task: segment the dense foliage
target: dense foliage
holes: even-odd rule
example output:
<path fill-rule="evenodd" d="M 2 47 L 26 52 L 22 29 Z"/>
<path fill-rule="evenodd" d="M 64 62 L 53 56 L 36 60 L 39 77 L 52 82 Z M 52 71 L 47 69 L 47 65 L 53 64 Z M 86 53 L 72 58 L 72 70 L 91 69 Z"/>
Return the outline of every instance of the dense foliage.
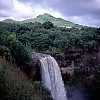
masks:
<path fill-rule="evenodd" d="M 18 24 L 10 24 L 0 23 L 0 41 L 1 45 L 6 45 L 7 47 L 11 45 L 14 46 L 12 45 L 16 44 L 21 47 L 23 46 L 36 51 L 43 51 L 47 50 L 52 51 L 58 51 L 63 52 L 68 49 L 77 48 L 93 48 L 99 46 L 100 42 L 100 28 L 82 27 L 81 29 L 75 28 L 60 28 L 55 26 L 50 22 L 46 22 L 42 24 L 40 23 L 36 23 Z M 12 43 L 9 41 L 13 41 L 13 43 Z M 8 40 L 9 42 L 7 42 Z M 10 45 L 8 44 L 10 43 Z"/>
<path fill-rule="evenodd" d="M 27 77 L 19 70 L 15 70 L 17 69 L 13 67 L 15 66 L 12 66 L 8 63 L 5 62 L 5 60 L 2 60 L 0 58 L 0 100 L 53 100 L 51 96 L 51 95 L 50 91 L 46 88 L 45 89 L 44 85 L 39 82 L 37 83 L 38 82 L 33 83 L 29 81 Z M 1 60 L 2 61 L 3 64 L 1 64 Z"/>
<path fill-rule="evenodd" d="M 85 49 L 83 48 L 90 50 L 90 51 L 100 46 L 100 28 L 86 27 L 78 28 L 74 27 L 70 28 L 62 27 L 57 27 L 52 23 L 48 21 L 42 24 L 40 23 L 26 23 L 22 24 L 8 23 L 4 23 L 0 22 L 0 56 L 7 60 L 11 63 L 15 63 L 23 70 L 27 73 L 31 73 L 32 65 L 33 65 L 31 62 L 30 52 L 28 51 L 34 51 L 39 52 L 44 51 L 48 51 L 56 53 L 63 53 L 67 51 L 65 50 L 72 49 Z M 80 70 L 80 72 L 83 76 L 84 73 L 84 70 Z M 3 71 L 0 72 L 1 76 L 2 79 Z M 76 72 L 78 72 L 79 72 L 77 68 Z M 10 92 L 12 93 L 13 88 Z M 77 75 L 79 75 L 81 74 L 77 73 Z M 98 77 L 97 79 L 97 84 L 98 82 Z M 3 77 L 3 81 L 5 81 L 4 79 Z M 14 92 L 16 89 L 15 87 L 15 89 Z M 40 83 L 39 85 L 41 85 Z M 6 88 L 8 88 L 9 86 Z M 12 82 L 13 84 L 13 81 Z M 48 95 L 48 92 L 47 93 Z"/>
<path fill-rule="evenodd" d="M 4 57 L 5 58 L 11 62 L 14 62 L 24 70 L 30 71 L 31 68 L 27 66 L 30 66 L 30 60 L 29 50 L 36 51 L 36 52 L 45 51 L 58 52 L 63 53 L 67 51 L 65 50 L 76 48 L 86 48 L 91 50 L 94 48 L 98 47 L 100 44 L 100 28 L 83 27 L 79 29 L 80 28 L 71 28 L 57 27 L 53 25 L 53 23 L 49 22 L 44 22 L 43 24 L 39 23 L 31 23 L 22 24 L 8 23 L 4 23 L 0 22 L 0 56 Z"/>

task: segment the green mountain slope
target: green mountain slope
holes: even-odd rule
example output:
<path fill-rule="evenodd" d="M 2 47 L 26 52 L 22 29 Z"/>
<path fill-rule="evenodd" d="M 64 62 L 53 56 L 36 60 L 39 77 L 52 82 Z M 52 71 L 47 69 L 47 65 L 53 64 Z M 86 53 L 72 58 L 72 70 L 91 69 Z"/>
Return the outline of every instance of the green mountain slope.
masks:
<path fill-rule="evenodd" d="M 6 19 L 1 22 L 10 23 L 21 23 L 23 21 L 18 21 L 11 19 Z"/>
<path fill-rule="evenodd" d="M 59 27 L 68 27 L 66 28 L 75 27 L 82 27 L 82 26 L 69 21 L 67 21 L 61 18 L 56 18 L 46 13 L 45 14 L 37 16 L 36 18 L 29 19 L 21 21 L 15 21 L 11 19 L 7 19 L 2 22 L 11 23 L 25 23 L 32 22 L 33 23 L 38 22 L 43 23 L 47 21 L 49 21 L 53 23 L 55 25 Z"/>
<path fill-rule="evenodd" d="M 4 20 L 3 21 L 3 22 L 8 23 L 16 23 L 16 21 L 11 19 L 6 19 Z"/>

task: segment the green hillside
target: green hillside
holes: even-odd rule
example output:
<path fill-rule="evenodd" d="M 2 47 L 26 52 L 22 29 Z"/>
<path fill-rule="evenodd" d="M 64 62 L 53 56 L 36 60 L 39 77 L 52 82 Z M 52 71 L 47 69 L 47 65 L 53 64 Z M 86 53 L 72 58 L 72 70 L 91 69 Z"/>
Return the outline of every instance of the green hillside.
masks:
<path fill-rule="evenodd" d="M 51 93 L 49 92 L 47 88 L 45 88 L 43 84 L 39 82 L 36 82 L 32 83 L 25 74 L 26 73 L 24 73 L 19 69 L 16 68 L 16 66 L 12 65 L 7 61 L 3 59 L 0 56 L 0 100 L 53 100 L 51 96 Z"/>
<path fill-rule="evenodd" d="M 8 23 L 16 23 L 16 21 L 11 19 L 6 19 L 4 20 L 3 21 L 3 22 Z"/>
<path fill-rule="evenodd" d="M 15 21 L 11 19 L 2 20 L 4 21 L 2 22 L 11 23 L 25 23 L 32 22 L 33 23 L 38 22 L 43 23 L 47 21 L 49 21 L 53 23 L 55 25 L 59 27 L 65 27 L 69 28 L 74 27 L 82 27 L 82 26 L 69 21 L 67 21 L 61 18 L 56 18 L 46 13 L 45 14 L 37 16 L 36 18 L 24 20 L 22 21 Z"/>

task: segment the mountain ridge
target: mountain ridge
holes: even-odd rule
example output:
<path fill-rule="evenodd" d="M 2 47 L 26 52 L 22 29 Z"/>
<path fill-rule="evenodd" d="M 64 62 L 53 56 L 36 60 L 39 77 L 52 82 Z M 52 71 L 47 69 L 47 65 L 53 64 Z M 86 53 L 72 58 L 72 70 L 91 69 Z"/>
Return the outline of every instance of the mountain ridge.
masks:
<path fill-rule="evenodd" d="M 33 22 L 31 23 L 39 22 L 43 24 L 44 22 L 48 21 L 52 22 L 55 26 L 62 27 L 70 28 L 73 27 L 78 27 L 78 28 L 82 27 L 82 25 L 76 24 L 74 23 L 61 18 L 57 18 L 49 14 L 45 13 L 43 15 L 39 15 L 35 18 L 28 19 L 20 21 L 18 21 L 11 19 L 6 19 L 1 22 L 10 23 L 26 23 Z"/>

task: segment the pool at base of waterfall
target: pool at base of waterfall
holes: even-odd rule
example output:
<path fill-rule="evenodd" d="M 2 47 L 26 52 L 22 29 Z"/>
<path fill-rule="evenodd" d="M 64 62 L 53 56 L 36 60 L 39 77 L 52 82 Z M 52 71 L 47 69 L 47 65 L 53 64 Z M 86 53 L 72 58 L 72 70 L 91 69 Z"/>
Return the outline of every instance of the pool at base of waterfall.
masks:
<path fill-rule="evenodd" d="M 80 86 L 66 86 L 67 94 L 67 99 L 70 100 L 96 100 L 98 99 L 93 99 L 92 95 L 89 94 L 85 88 L 86 87 Z"/>

